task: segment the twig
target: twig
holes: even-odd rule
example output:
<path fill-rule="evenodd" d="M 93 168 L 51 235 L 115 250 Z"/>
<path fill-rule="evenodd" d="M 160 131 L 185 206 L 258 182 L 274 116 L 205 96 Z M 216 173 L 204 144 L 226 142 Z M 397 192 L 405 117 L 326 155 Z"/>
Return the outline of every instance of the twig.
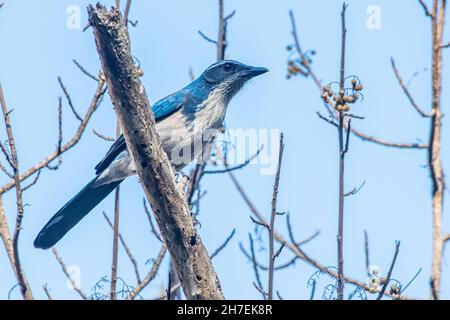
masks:
<path fill-rule="evenodd" d="M 205 35 L 202 31 L 198 30 L 198 34 L 204 39 L 208 42 L 212 43 L 216 45 L 217 45 L 217 41 L 214 40 Z"/>
<path fill-rule="evenodd" d="M 167 250 L 166 246 L 163 244 L 161 248 L 157 257 L 153 263 L 151 270 L 138 286 L 131 292 L 128 298 L 128 300 L 133 300 L 156 276 Z"/>
<path fill-rule="evenodd" d="M 106 141 L 111 142 L 115 141 L 116 140 L 112 137 L 104 135 L 100 133 L 94 129 L 93 128 L 93 133 L 100 138 Z"/>
<path fill-rule="evenodd" d="M 131 51 L 128 30 L 120 20 L 120 13 L 116 10 L 108 10 L 103 5 L 88 6 L 88 13 L 94 34 L 95 40 L 103 71 L 108 84 L 108 91 L 121 124 L 126 143 L 136 165 L 136 170 L 147 198 L 151 205 L 163 238 L 175 263 L 185 295 L 189 299 L 223 299 L 223 293 L 217 275 L 201 238 L 194 225 L 185 196 L 177 187 L 174 171 L 166 153 L 161 147 L 159 136 L 156 131 L 154 116 L 144 87 L 140 79 Z"/>
<path fill-rule="evenodd" d="M 428 118 L 432 116 L 432 115 L 422 110 L 422 108 L 416 103 L 408 89 L 404 83 L 403 80 L 400 75 L 395 63 L 394 59 L 391 57 L 391 65 L 395 75 L 404 93 L 415 110 L 423 117 Z"/>
<path fill-rule="evenodd" d="M 72 101 L 71 97 L 62 81 L 62 80 L 60 76 L 57 77 L 58 81 L 61 88 L 72 111 L 75 117 L 76 117 L 81 123 L 83 120 L 76 110 L 72 102 Z"/>
<path fill-rule="evenodd" d="M 364 186 L 366 183 L 365 179 L 359 187 L 354 187 L 353 189 L 343 195 L 346 197 L 357 194 Z"/>
<path fill-rule="evenodd" d="M 431 18 L 434 19 L 434 14 L 432 14 L 429 10 L 427 6 L 424 2 L 423 0 L 418 0 L 423 9 L 426 16 Z"/>
<path fill-rule="evenodd" d="M 291 241 L 286 241 L 280 233 L 275 231 L 274 236 L 275 240 L 280 243 L 286 242 L 286 248 L 290 250 L 295 256 L 304 261 L 313 267 L 330 276 L 337 279 L 338 275 L 335 271 L 327 267 L 323 264 L 307 255 L 298 245 Z M 229 175 L 238 192 L 239 193 L 251 212 L 261 223 L 266 224 L 264 217 L 257 209 L 237 179 L 232 172 L 228 172 L 228 176 Z M 371 293 L 371 288 L 365 283 L 349 276 L 344 277 L 345 282 L 353 284 L 356 286 L 360 287 L 366 291 Z M 399 299 L 406 300 L 411 300 L 412 298 L 407 296 L 403 296 Z M 393 296 L 390 292 L 386 291 L 383 293 L 388 296 Z"/>
<path fill-rule="evenodd" d="M 280 249 L 276 254 L 274 251 L 274 235 L 275 221 L 277 210 L 277 202 L 279 186 L 281 166 L 283 157 L 284 147 L 284 137 L 282 132 L 280 135 L 279 149 L 279 153 L 276 173 L 275 180 L 273 188 L 272 201 L 271 215 L 269 229 L 269 265 L 268 288 L 268 300 L 273 300 L 274 274 L 274 265 L 276 257 L 281 253 L 281 251 L 285 244 L 283 243 Z"/>
<path fill-rule="evenodd" d="M 62 99 L 60 96 L 58 99 L 58 137 L 57 150 L 59 154 L 61 154 L 61 150 L 63 138 L 63 134 L 62 121 L 63 123 L 62 116 Z"/>
<path fill-rule="evenodd" d="M 229 242 L 233 237 L 235 235 L 236 229 L 233 229 L 231 233 L 226 239 L 210 256 L 211 260 L 216 256 L 226 247 Z"/>
<path fill-rule="evenodd" d="M 391 263 L 388 273 L 383 285 L 382 289 L 379 294 L 377 298 L 377 300 L 381 300 L 381 299 L 383 296 L 390 281 L 394 266 L 395 266 L 396 260 L 399 252 L 400 242 L 401 241 L 396 241 L 396 246 L 394 256 Z"/>
<path fill-rule="evenodd" d="M 129 14 L 131 7 L 132 0 L 127 0 L 124 11 L 123 18 L 124 24 L 126 25 L 128 21 Z"/>
<path fill-rule="evenodd" d="M 117 273 L 118 267 L 118 253 L 119 231 L 119 218 L 120 196 L 120 185 L 115 189 L 114 206 L 114 213 L 113 236 L 113 249 L 111 271 L 111 281 L 110 300 L 116 300 Z M 117 139 L 120 135 L 120 126 L 119 121 L 117 118 L 116 135 Z"/>
<path fill-rule="evenodd" d="M 34 178 L 33 181 L 32 181 L 27 185 L 23 187 L 22 192 L 24 192 L 29 189 L 37 183 L 40 177 L 41 171 L 42 170 L 38 170 L 37 173 Z"/>
<path fill-rule="evenodd" d="M 253 280 L 253 285 L 257 291 L 261 293 L 263 297 L 264 300 L 268 299 L 267 298 L 267 294 L 268 296 L 267 292 L 264 291 L 262 287 L 261 287 L 254 281 Z"/>
<path fill-rule="evenodd" d="M 337 288 L 338 300 L 344 300 L 344 260 L 343 256 L 344 238 L 344 234 L 343 230 L 344 226 L 344 203 L 345 199 L 344 182 L 345 177 L 344 172 L 345 162 L 346 146 L 348 146 L 348 133 L 347 136 L 347 142 L 344 146 L 344 115 L 342 111 L 339 111 L 339 124 L 338 128 L 339 140 L 339 192 L 338 200 L 339 198 L 338 223 L 337 248 L 338 264 L 338 269 Z M 342 8 L 341 15 L 341 30 L 342 34 L 341 53 L 340 81 L 339 85 L 341 91 L 345 89 L 345 70 L 346 36 L 347 31 L 345 17 L 347 5 L 344 1 Z"/>
<path fill-rule="evenodd" d="M 204 169 L 203 174 L 220 174 L 225 173 L 229 171 L 234 171 L 239 170 L 245 167 L 249 164 L 251 163 L 251 161 L 255 159 L 260 153 L 264 146 L 262 145 L 257 151 L 256 153 L 249 158 L 245 160 L 242 164 L 227 168 L 219 170 L 205 170 Z"/>
<path fill-rule="evenodd" d="M 60 265 L 64 274 L 70 283 L 73 288 L 80 296 L 83 300 L 88 300 L 88 296 L 79 288 L 77 283 L 75 282 L 70 273 L 69 273 L 65 264 L 55 246 L 54 248 L 53 246 L 52 251 L 56 259 Z"/>
<path fill-rule="evenodd" d="M 17 212 L 12 244 L 14 253 L 14 258 L 16 274 L 17 278 L 23 297 L 27 300 L 33 299 L 33 295 L 25 277 L 21 264 L 19 254 L 19 239 L 22 226 L 23 213 L 24 211 L 23 206 L 21 182 L 20 177 L 19 164 L 15 142 L 10 119 L 10 113 L 7 109 L 5 98 L 1 84 L 0 85 L 0 100 L 6 132 L 8 139 L 9 148 L 11 153 L 11 160 L 14 179 L 14 184 L 16 191 Z"/>
<path fill-rule="evenodd" d="M 141 280 L 139 271 L 138 264 L 131 250 L 124 240 L 123 236 L 120 232 L 118 236 L 120 242 L 123 247 L 133 266 L 135 272 L 137 283 L 140 284 Z M 114 229 L 113 225 L 111 221 L 104 211 L 103 210 L 103 215 L 108 224 L 111 228 L 113 231 Z"/>
<path fill-rule="evenodd" d="M 328 118 L 324 116 L 319 112 L 316 112 L 316 113 L 320 119 L 321 119 L 333 126 L 338 127 L 338 125 L 334 120 L 333 118 Z"/>
<path fill-rule="evenodd" d="M 85 116 L 83 120 L 80 124 L 77 130 L 70 140 L 65 144 L 61 147 L 61 151 L 60 153 L 56 150 L 41 161 L 32 167 L 24 171 L 20 176 L 20 181 L 23 181 L 31 176 L 38 171 L 48 166 L 52 161 L 56 159 L 62 154 L 74 147 L 80 140 L 90 119 L 93 114 L 97 109 L 105 92 L 105 84 L 103 81 L 99 81 L 96 91 Z M 0 188 L 0 195 L 12 189 L 16 185 L 13 179 L 7 183 Z"/>
<path fill-rule="evenodd" d="M 370 260 L 369 253 L 369 243 L 368 234 L 366 230 L 364 230 L 364 239 L 365 237 L 364 245 L 365 251 L 364 249 L 365 255 L 365 265 L 366 269 L 365 269 L 367 274 L 369 275 Z"/>
<path fill-rule="evenodd" d="M 86 70 L 77 60 L 73 59 L 72 58 L 73 63 L 80 69 L 80 71 L 90 78 L 97 82 L 99 81 L 99 78 L 95 76 Z"/>
<path fill-rule="evenodd" d="M 49 291 L 49 289 L 46 283 L 45 285 L 44 283 L 43 288 L 43 289 L 48 299 L 49 300 L 53 300 L 53 299 Z"/>
<path fill-rule="evenodd" d="M 256 281 L 257 284 L 260 289 L 263 290 L 262 283 L 258 268 L 258 264 L 255 252 L 254 245 L 254 241 L 252 235 L 249 233 L 248 235 L 250 244 L 250 248 L 251 258 L 252 263 Z M 263 294 L 263 299 L 266 299 L 266 294 Z"/>
<path fill-rule="evenodd" d="M 147 206 L 145 196 L 143 199 L 144 212 L 145 212 L 149 222 L 151 229 L 152 234 L 161 242 L 163 242 L 160 235 L 156 229 L 155 225 L 154 225 L 152 217 L 150 212 Z"/>
<path fill-rule="evenodd" d="M 352 128 L 351 132 L 363 141 L 371 142 L 383 146 L 396 148 L 403 149 L 427 149 L 429 145 L 418 143 L 410 143 L 396 142 L 380 139 L 364 133 L 354 128 Z M 303 66 L 307 69 L 307 73 L 312 79 L 319 91 L 322 92 L 322 84 L 317 75 L 316 75 L 301 48 L 298 36 L 294 15 L 292 10 L 290 10 L 289 14 L 291 22 L 291 26 L 292 30 L 291 33 L 293 37 L 296 49 L 300 57 Z M 328 104 L 324 103 L 324 105 L 330 115 L 334 118 L 334 114 L 331 108 Z M 334 122 L 321 115 L 318 116 L 322 119 L 333 125 L 337 125 Z"/>

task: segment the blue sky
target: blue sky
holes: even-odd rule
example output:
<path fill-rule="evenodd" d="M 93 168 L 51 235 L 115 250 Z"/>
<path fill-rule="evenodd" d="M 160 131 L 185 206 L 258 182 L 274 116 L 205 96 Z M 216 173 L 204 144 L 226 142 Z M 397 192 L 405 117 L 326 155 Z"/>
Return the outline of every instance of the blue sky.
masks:
<path fill-rule="evenodd" d="M 280 129 L 284 132 L 286 146 L 279 195 L 279 210 L 290 212 L 297 239 L 302 239 L 320 229 L 321 235 L 303 249 L 326 266 L 336 265 L 337 198 L 337 138 L 335 130 L 317 118 L 316 111 L 322 110 L 320 95 L 311 81 L 303 78 L 286 79 L 287 45 L 292 43 L 288 9 L 294 9 L 302 47 L 316 49 L 313 66 L 320 78 L 327 83 L 338 79 L 340 51 L 340 12 L 342 1 L 311 1 L 225 0 L 226 12 L 236 9 L 236 14 L 229 24 L 227 57 L 250 64 L 269 68 L 271 72 L 253 80 L 230 104 L 226 121 L 228 128 Z M 92 32 L 66 28 L 67 8 L 74 4 L 81 8 L 81 28 L 86 24 L 88 1 L 49 0 L 40 2 L 17 0 L 7 2 L 0 12 L 0 35 L 3 44 L 0 54 L 0 79 L 10 108 L 15 108 L 12 118 L 22 169 L 28 168 L 54 150 L 57 140 L 57 97 L 62 94 L 57 82 L 58 74 L 62 77 L 80 114 L 86 110 L 97 85 L 81 73 L 70 61 L 75 58 L 89 70 L 97 72 L 99 63 Z M 401 240 L 400 252 L 393 277 L 405 284 L 421 268 L 421 273 L 405 294 L 427 298 L 431 263 L 431 191 L 424 151 L 388 149 L 352 138 L 347 165 L 346 188 L 350 189 L 367 181 L 362 191 L 346 201 L 345 240 L 345 273 L 365 281 L 364 230 L 369 233 L 371 262 L 386 272 L 393 257 L 395 240 Z M 390 69 L 390 56 L 394 57 L 404 78 L 408 79 L 418 71 L 410 86 L 416 100 L 427 109 L 430 99 L 430 28 L 421 8 L 415 1 L 349 0 L 347 73 L 357 75 L 364 83 L 364 101 L 354 106 L 354 112 L 367 118 L 353 123 L 360 130 L 384 139 L 407 142 L 426 141 L 428 136 L 427 121 L 420 118 L 408 103 Z M 145 73 L 142 78 L 152 103 L 189 83 L 189 67 L 197 75 L 216 59 L 215 47 L 196 34 L 199 29 L 215 39 L 217 31 L 217 1 L 206 0 L 184 1 L 169 0 L 165 1 L 134 1 L 129 18 L 140 21 L 136 28 L 130 28 L 133 53 L 139 60 Z M 108 97 L 94 116 L 81 142 L 64 156 L 61 168 L 57 172 L 44 171 L 38 184 L 24 195 L 26 206 L 20 247 L 22 262 L 36 298 L 45 298 L 41 286 L 47 282 L 53 296 L 64 299 L 78 298 L 76 293 L 67 288 L 65 278 L 51 252 L 33 249 L 32 243 L 37 233 L 50 216 L 94 176 L 93 168 L 110 146 L 94 135 L 92 129 L 112 136 L 115 132 L 115 115 Z M 201 203 L 201 235 L 210 253 L 236 228 L 236 234 L 230 244 L 214 261 L 226 298 L 260 298 L 252 284 L 254 279 L 252 267 L 238 249 L 239 241 L 248 247 L 247 233 L 255 231 L 248 210 L 227 175 L 215 175 L 204 178 L 203 187 L 207 192 Z M 80 267 L 82 289 L 87 293 L 101 277 L 110 275 L 112 233 L 101 215 L 102 210 L 112 216 L 113 200 L 111 195 L 57 245 L 66 263 Z M 142 276 L 151 268 L 145 262 L 156 255 L 160 245 L 151 235 L 142 206 L 143 193 L 136 178 L 129 178 L 121 187 L 121 231 L 138 260 Z M 238 172 L 238 177 L 259 210 L 269 216 L 274 176 L 261 175 L 259 165 L 251 165 Z M 316 271 L 299 260 L 296 266 L 276 273 L 276 288 L 285 299 L 304 299 L 309 297 L 308 278 Z M 0 298 L 5 300 L 16 281 L 2 249 L 0 255 Z M 167 257 L 160 274 L 142 295 L 152 298 L 166 283 Z M 366 27 L 369 5 L 378 5 L 381 15 L 381 29 L 375 30 Z M 119 274 L 128 284 L 135 284 L 131 265 L 121 249 Z M 78 123 L 66 105 L 64 112 L 64 139 L 70 138 Z M 15 216 L 14 193 L 10 192 L 5 197 L 4 202 L 11 225 Z M 448 266 L 446 253 L 443 266 L 443 298 L 450 298 Z M 448 128 L 444 126 L 443 163 L 448 169 Z M 444 64 L 444 102 L 450 98 L 446 87 L 448 64 Z M 277 229 L 286 232 L 284 217 L 277 219 Z M 278 262 L 290 260 L 291 254 L 285 249 Z M 267 250 L 257 252 L 261 262 L 267 262 Z M 19 290 L 14 290 L 11 297 L 20 298 Z M 444 229 L 449 231 L 448 219 L 444 219 Z M 323 278 L 320 285 L 330 283 L 329 279 Z M 448 213 L 448 201 L 444 213 Z"/>

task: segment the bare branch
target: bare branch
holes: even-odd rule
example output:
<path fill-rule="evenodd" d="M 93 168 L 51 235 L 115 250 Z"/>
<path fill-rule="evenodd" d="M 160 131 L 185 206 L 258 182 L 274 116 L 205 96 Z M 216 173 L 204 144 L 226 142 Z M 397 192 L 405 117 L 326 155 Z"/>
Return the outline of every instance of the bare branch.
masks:
<path fill-rule="evenodd" d="M 227 245 L 233 237 L 235 235 L 236 229 L 233 229 L 231 233 L 223 243 L 223 244 L 218 247 L 210 256 L 210 258 L 211 260 L 221 252 Z"/>
<path fill-rule="evenodd" d="M 53 300 L 53 299 L 49 291 L 49 289 L 46 283 L 45 285 L 44 283 L 43 288 L 43 289 L 48 299 L 49 300 Z"/>
<path fill-rule="evenodd" d="M 127 244 L 126 243 L 121 233 L 119 233 L 118 236 L 119 240 L 132 264 L 135 272 L 137 283 L 140 284 L 141 280 L 139 272 L 138 264 L 131 250 Z M 114 229 L 113 225 L 111 221 L 104 211 L 103 210 L 103 215 L 108 224 L 111 228 L 113 231 Z"/>
<path fill-rule="evenodd" d="M 90 78 L 97 82 L 99 81 L 99 78 L 95 76 L 91 73 L 86 70 L 77 60 L 73 59 L 72 58 L 73 63 L 80 69 L 80 71 Z"/>
<path fill-rule="evenodd" d="M 403 80 L 400 75 L 395 63 L 394 59 L 391 56 L 391 65 L 395 75 L 404 93 L 408 99 L 415 110 L 423 117 L 428 118 L 432 116 L 432 115 L 422 110 L 422 109 L 414 100 L 409 90 L 404 83 Z"/>
<path fill-rule="evenodd" d="M 16 196 L 17 212 L 12 244 L 14 253 L 14 260 L 17 279 L 24 299 L 29 300 L 33 299 L 32 293 L 23 271 L 20 260 L 19 253 L 19 239 L 22 228 L 23 212 L 24 214 L 23 204 L 21 182 L 19 175 L 19 161 L 10 119 L 10 113 L 7 109 L 5 98 L 1 84 L 0 85 L 0 101 L 6 132 L 8 139 L 8 143 L 11 154 L 11 160 L 14 179 L 14 184 L 16 191 Z"/>
<path fill-rule="evenodd" d="M 128 298 L 128 300 L 132 300 L 136 298 L 136 297 L 156 276 L 160 267 L 167 250 L 166 246 L 163 244 L 161 248 L 157 257 L 153 263 L 151 270 L 138 286 L 131 292 Z"/>
<path fill-rule="evenodd" d="M 274 252 L 274 236 L 275 220 L 277 213 L 277 202 L 279 186 L 281 167 L 283 157 L 284 149 L 284 138 L 283 133 L 280 134 L 279 149 L 279 153 L 277 167 L 273 189 L 271 215 L 269 229 L 269 265 L 268 288 L 268 300 L 273 300 L 274 274 L 274 266 L 276 257 L 280 254 L 285 244 L 284 242 L 281 247 L 277 253 Z"/>
<path fill-rule="evenodd" d="M 383 285 L 382 289 L 379 294 L 377 298 L 377 300 L 381 300 L 381 299 L 383 296 L 390 281 L 392 275 L 393 269 L 395 265 L 398 254 L 399 253 L 400 241 L 396 241 L 396 246 L 394 256 L 391 263 L 388 273 Z"/>
<path fill-rule="evenodd" d="M 100 138 L 106 141 L 110 142 L 114 142 L 116 139 L 112 137 L 104 135 L 100 133 L 94 129 L 93 128 L 93 133 Z"/>
<path fill-rule="evenodd" d="M 217 45 L 217 41 L 214 40 L 205 35 L 202 31 L 198 30 L 198 34 L 204 39 L 208 42 L 212 43 L 216 45 Z"/>
<path fill-rule="evenodd" d="M 359 187 L 354 187 L 353 189 L 343 195 L 346 197 L 357 194 L 364 186 L 366 183 L 365 179 Z"/>
<path fill-rule="evenodd" d="M 105 92 L 104 85 L 106 84 L 102 81 L 99 81 L 96 91 L 85 116 L 83 120 L 80 124 L 77 130 L 70 140 L 65 144 L 61 148 L 60 153 L 56 150 L 34 166 L 29 168 L 20 175 L 20 181 L 23 181 L 31 176 L 38 171 L 48 166 L 52 161 L 56 159 L 62 154 L 74 147 L 80 140 L 91 117 L 98 107 Z M 15 186 L 15 182 L 13 180 L 3 185 L 0 189 L 0 195 L 10 190 Z"/>
<path fill-rule="evenodd" d="M 223 299 L 223 294 L 216 274 L 200 236 L 194 226 L 188 205 L 184 196 L 176 186 L 175 175 L 166 153 L 162 150 L 158 135 L 155 128 L 155 122 L 145 89 L 141 81 L 131 53 L 129 36 L 127 29 L 120 21 L 120 12 L 116 10 L 108 10 L 103 6 L 99 5 L 95 7 L 91 5 L 88 9 L 89 17 L 94 34 L 104 74 L 108 84 L 109 93 L 122 127 L 125 140 L 132 156 L 135 160 L 137 172 L 147 197 L 151 205 L 161 232 L 179 274 L 183 289 L 188 299 Z"/>
<path fill-rule="evenodd" d="M 365 242 L 364 240 L 365 256 L 365 262 L 366 272 L 369 276 L 370 259 L 369 254 L 369 243 L 368 234 L 366 230 L 365 229 L 364 234 Z"/>
<path fill-rule="evenodd" d="M 434 14 L 432 14 L 429 10 L 427 6 L 424 2 L 423 0 L 418 0 L 420 5 L 421 5 L 424 12 L 426 16 L 431 18 L 434 19 Z"/>
<path fill-rule="evenodd" d="M 281 234 L 276 231 L 275 230 L 274 235 L 275 240 L 280 243 L 286 242 L 286 248 L 290 250 L 295 256 L 304 261 L 313 267 L 327 274 L 332 277 L 337 279 L 338 275 L 335 271 L 327 267 L 318 261 L 313 259 L 308 255 L 296 244 L 292 241 L 286 241 Z M 238 192 L 243 199 L 246 204 L 253 215 L 253 216 L 257 218 L 259 222 L 263 224 L 268 224 L 265 220 L 263 215 L 259 212 L 250 199 L 246 192 L 232 172 L 228 172 L 228 176 L 229 175 Z M 371 288 L 365 283 L 354 278 L 348 276 L 344 276 L 344 281 L 360 287 L 366 291 L 371 293 Z M 394 297 L 404 300 L 408 300 L 413 299 L 404 295 L 400 297 Z M 388 296 L 393 296 L 388 290 L 383 293 Z"/>
<path fill-rule="evenodd" d="M 53 247 L 52 250 L 52 254 L 53 252 L 54 256 L 60 265 L 63 272 L 67 279 L 70 283 L 73 288 L 80 296 L 83 300 L 88 300 L 88 296 L 79 288 L 77 283 L 74 280 L 71 275 L 68 271 L 66 266 L 64 262 L 56 248 L 57 247 Z"/>
<path fill-rule="evenodd" d="M 62 81 L 61 77 L 58 76 L 58 81 L 61 88 L 72 111 L 75 117 L 81 122 L 83 121 L 83 120 L 76 110 L 72 102 L 72 101 L 71 97 Z"/>
<path fill-rule="evenodd" d="M 152 234 L 161 242 L 163 242 L 160 235 L 156 229 L 155 225 L 154 225 L 152 217 L 150 212 L 147 206 L 145 197 L 143 200 L 144 212 L 145 212 L 149 222 L 151 229 Z"/>

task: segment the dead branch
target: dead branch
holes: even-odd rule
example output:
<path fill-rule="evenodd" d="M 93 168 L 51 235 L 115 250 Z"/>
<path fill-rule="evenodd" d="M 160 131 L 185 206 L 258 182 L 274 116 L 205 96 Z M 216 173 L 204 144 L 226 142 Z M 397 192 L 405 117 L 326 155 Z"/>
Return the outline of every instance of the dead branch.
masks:
<path fill-rule="evenodd" d="M 282 235 L 275 230 L 274 233 L 274 238 L 277 242 L 281 243 L 286 243 L 286 248 L 290 250 L 293 254 L 313 267 L 329 275 L 334 278 L 338 279 L 338 274 L 332 269 L 328 268 L 323 264 L 307 255 L 298 245 L 291 241 L 286 241 Z M 259 212 L 250 199 L 246 192 L 232 172 L 228 172 L 228 176 L 229 175 L 238 192 L 246 204 L 253 215 L 259 222 L 263 224 L 268 224 L 265 220 L 263 215 Z M 372 292 L 371 288 L 365 283 L 354 278 L 344 275 L 344 281 L 360 287 L 368 292 Z M 396 296 L 395 298 L 403 300 L 409 300 L 413 298 L 406 296 L 402 295 L 404 296 L 398 297 Z M 385 290 L 384 294 L 392 297 L 391 293 Z"/>
<path fill-rule="evenodd" d="M 281 167 L 284 149 L 284 140 L 283 133 L 281 133 L 280 137 L 279 154 L 276 173 L 275 180 L 273 188 L 272 201 L 271 214 L 269 228 L 269 265 L 268 288 L 268 300 L 273 300 L 274 274 L 274 270 L 275 260 L 281 252 L 282 248 L 284 247 L 285 243 L 283 243 L 281 247 L 277 253 L 274 252 L 274 237 L 275 219 L 277 215 L 277 202 L 279 186 L 280 176 Z"/>
<path fill-rule="evenodd" d="M 48 299 L 49 300 L 53 300 L 53 299 L 49 291 L 49 289 L 46 283 L 45 285 L 44 283 L 43 288 L 43 289 Z"/>
<path fill-rule="evenodd" d="M 47 167 L 50 163 L 56 159 L 64 153 L 74 147 L 80 140 L 84 132 L 87 125 L 93 114 L 97 109 L 105 92 L 105 83 L 102 79 L 98 83 L 96 91 L 88 109 L 84 117 L 77 130 L 70 140 L 62 146 L 60 152 L 56 150 L 50 154 L 40 162 L 24 171 L 19 177 L 21 182 L 25 180 L 40 170 Z M 0 188 L 0 194 L 3 194 L 10 190 L 15 186 L 15 182 L 12 180 L 7 183 Z"/>
<path fill-rule="evenodd" d="M 399 253 L 400 241 L 396 241 L 396 246 L 394 256 L 391 263 L 386 279 L 385 278 L 384 283 L 382 289 L 379 294 L 377 298 L 377 300 L 381 300 L 381 299 L 383 296 L 383 292 L 385 292 L 390 281 L 392 275 L 393 269 L 395 265 L 398 254 Z"/>
<path fill-rule="evenodd" d="M 323 88 L 321 82 L 316 74 L 312 68 L 307 56 L 306 56 L 301 47 L 297 31 L 296 23 L 294 15 L 291 9 L 289 13 L 291 24 L 291 33 L 294 39 L 295 47 L 300 58 L 301 64 L 305 67 L 307 71 L 307 75 L 311 78 L 316 86 L 321 93 Z M 409 143 L 397 142 L 389 141 L 381 139 L 375 137 L 364 133 L 354 128 L 350 131 L 357 137 L 364 141 L 371 142 L 383 146 L 396 148 L 403 149 L 424 149 L 428 148 L 428 144 L 414 143 Z M 335 119 L 335 113 L 330 106 L 326 103 L 324 103 L 324 107 L 328 110 L 326 111 Z M 330 122 L 330 120 L 323 116 L 319 115 L 320 119 Z"/>
<path fill-rule="evenodd" d="M 432 208 L 433 230 L 432 280 L 433 284 L 432 289 L 432 297 L 439 299 L 440 295 L 441 285 L 442 263 L 444 247 L 444 236 L 442 228 L 443 220 L 443 211 L 445 184 L 445 177 L 442 162 L 441 146 L 442 142 L 442 111 L 441 107 L 442 89 L 442 69 L 443 61 L 442 52 L 443 36 L 445 21 L 446 0 L 434 0 L 433 3 L 432 35 L 433 33 L 432 46 L 432 115 L 430 121 L 428 159 L 428 166 L 430 174 L 432 187 Z"/>
<path fill-rule="evenodd" d="M 57 247 L 52 247 L 52 252 L 54 256 L 60 265 L 63 272 L 67 279 L 70 283 L 72 287 L 79 295 L 83 300 L 88 300 L 89 298 L 88 297 L 78 285 L 74 280 L 71 275 L 68 271 L 66 266 L 62 258 L 56 248 Z"/>
<path fill-rule="evenodd" d="M 139 271 L 138 264 L 131 250 L 127 244 L 126 243 L 122 234 L 120 232 L 118 235 L 119 240 L 125 251 L 129 259 L 133 266 L 136 277 L 137 283 L 139 284 L 141 283 L 141 279 Z M 114 229 L 113 225 L 111 221 L 104 211 L 103 210 L 103 215 L 108 224 L 111 228 L 113 231 Z"/>
<path fill-rule="evenodd" d="M 167 250 L 166 246 L 163 244 L 161 248 L 157 257 L 153 263 L 151 270 L 138 286 L 131 292 L 128 298 L 128 300 L 132 300 L 136 298 L 136 297 L 155 277 L 156 276 L 161 264 Z"/>
<path fill-rule="evenodd" d="M 94 32 L 95 39 L 103 70 L 108 84 L 109 94 L 114 105 L 123 130 L 125 139 L 137 166 L 137 171 L 147 197 L 152 207 L 163 238 L 175 263 L 187 299 L 224 299 L 219 281 L 201 239 L 194 226 L 189 209 L 184 197 L 177 188 L 174 173 L 167 156 L 161 148 L 159 138 L 155 129 L 155 122 L 145 90 L 139 78 L 138 73 L 131 54 L 130 41 L 127 29 L 121 22 L 121 14 L 117 9 L 108 10 L 100 5 L 88 7 L 89 20 Z"/>
<path fill-rule="evenodd" d="M 391 65 L 395 75 L 404 93 L 415 110 L 423 117 L 428 118 L 432 116 L 432 115 L 422 110 L 422 108 L 416 103 L 408 89 L 404 83 L 403 80 L 400 75 L 393 58 L 391 58 Z"/>
<path fill-rule="evenodd" d="M 1 84 L 0 85 L 0 101 L 6 132 L 8 139 L 9 150 L 11 155 L 10 159 L 14 178 L 14 184 L 16 191 L 16 200 L 17 210 L 16 221 L 13 236 L 12 243 L 14 258 L 16 277 L 21 290 L 22 295 L 25 300 L 33 299 L 31 289 L 27 281 L 20 261 L 19 252 L 19 239 L 22 228 L 22 223 L 24 211 L 23 206 L 21 181 L 19 175 L 19 162 L 13 133 L 11 124 L 10 113 L 7 108 L 5 98 Z M 5 227 L 7 228 L 7 223 Z"/>
<path fill-rule="evenodd" d="M 219 254 L 228 244 L 235 234 L 236 230 L 237 229 L 233 229 L 229 236 L 226 239 L 211 255 L 210 258 L 211 260 Z"/>

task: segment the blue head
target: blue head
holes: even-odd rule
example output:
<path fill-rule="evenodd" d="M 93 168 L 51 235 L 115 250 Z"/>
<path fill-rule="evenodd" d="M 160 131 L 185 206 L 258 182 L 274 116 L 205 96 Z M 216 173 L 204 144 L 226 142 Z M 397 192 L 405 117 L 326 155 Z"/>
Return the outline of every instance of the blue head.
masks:
<path fill-rule="evenodd" d="M 266 68 L 249 66 L 233 60 L 222 60 L 210 66 L 193 82 L 188 86 L 191 90 L 196 91 L 196 93 L 208 93 L 218 90 L 225 100 L 229 101 L 242 87 L 247 81 L 268 71 Z"/>

